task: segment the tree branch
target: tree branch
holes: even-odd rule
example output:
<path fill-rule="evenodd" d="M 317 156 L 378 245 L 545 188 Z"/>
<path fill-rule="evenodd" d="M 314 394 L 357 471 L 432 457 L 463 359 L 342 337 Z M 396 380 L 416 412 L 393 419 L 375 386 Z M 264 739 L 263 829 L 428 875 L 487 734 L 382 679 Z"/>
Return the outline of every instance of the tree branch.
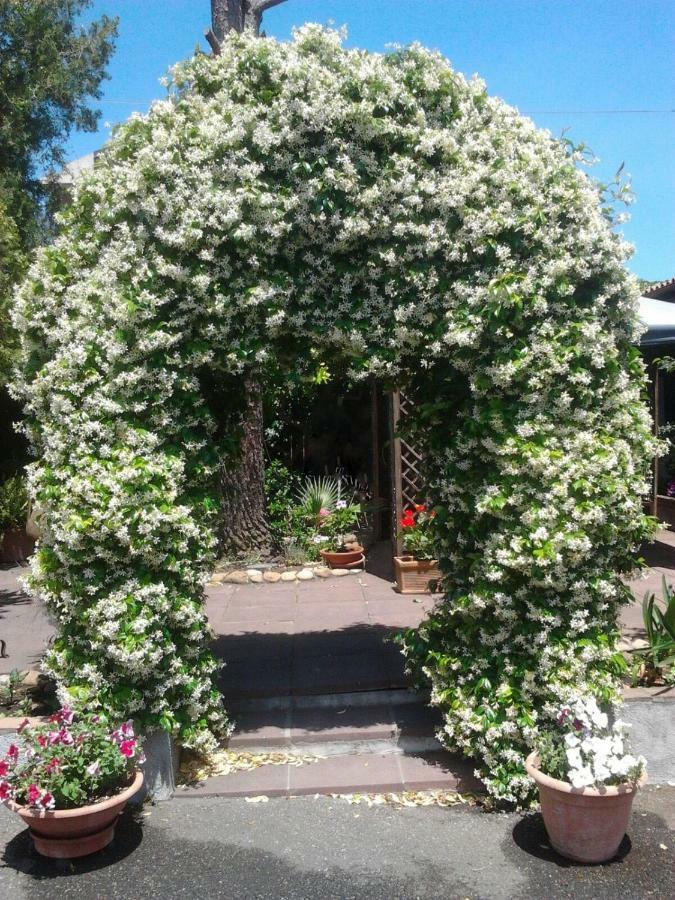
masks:
<path fill-rule="evenodd" d="M 219 56 L 221 52 L 221 48 L 219 43 L 216 37 L 211 29 L 205 29 L 204 34 L 205 38 L 211 47 L 212 51 L 215 56 Z"/>

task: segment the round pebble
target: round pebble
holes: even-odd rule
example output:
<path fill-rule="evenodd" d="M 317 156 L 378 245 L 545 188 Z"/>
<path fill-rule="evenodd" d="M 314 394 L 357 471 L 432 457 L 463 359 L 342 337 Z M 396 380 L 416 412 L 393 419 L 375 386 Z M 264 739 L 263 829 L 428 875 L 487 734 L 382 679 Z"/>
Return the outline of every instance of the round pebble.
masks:
<path fill-rule="evenodd" d="M 272 583 L 276 583 L 280 581 L 282 576 L 281 573 L 274 571 L 267 571 L 263 573 L 262 577 L 265 582 Z"/>

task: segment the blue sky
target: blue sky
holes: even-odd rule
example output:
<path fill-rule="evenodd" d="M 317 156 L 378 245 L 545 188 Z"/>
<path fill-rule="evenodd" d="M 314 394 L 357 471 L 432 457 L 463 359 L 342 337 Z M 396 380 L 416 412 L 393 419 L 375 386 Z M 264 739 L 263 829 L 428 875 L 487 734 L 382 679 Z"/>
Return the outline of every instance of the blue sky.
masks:
<path fill-rule="evenodd" d="M 600 179 L 610 179 L 623 161 L 638 199 L 623 230 L 637 250 L 629 266 L 641 278 L 663 279 L 675 276 L 675 68 L 671 43 L 675 28 L 675 0 L 413 0 L 289 0 L 265 14 L 263 25 L 268 35 L 287 40 L 292 27 L 308 21 L 348 26 L 348 44 L 382 52 L 387 44 L 419 41 L 446 54 L 455 68 L 467 75 L 477 73 L 486 81 L 489 91 L 529 114 L 537 124 L 558 135 L 564 128 L 573 140 L 587 142 L 601 161 L 592 172 Z M 70 159 L 100 147 L 110 133 L 104 125 L 124 121 L 134 110 L 145 112 L 150 102 L 164 93 L 157 80 L 172 63 L 192 54 L 197 43 L 208 49 L 201 35 L 210 22 L 210 0 L 95 0 L 90 15 L 117 15 L 120 19 L 118 48 L 110 66 L 111 80 L 105 83 L 99 134 L 74 135 L 67 150 Z"/>

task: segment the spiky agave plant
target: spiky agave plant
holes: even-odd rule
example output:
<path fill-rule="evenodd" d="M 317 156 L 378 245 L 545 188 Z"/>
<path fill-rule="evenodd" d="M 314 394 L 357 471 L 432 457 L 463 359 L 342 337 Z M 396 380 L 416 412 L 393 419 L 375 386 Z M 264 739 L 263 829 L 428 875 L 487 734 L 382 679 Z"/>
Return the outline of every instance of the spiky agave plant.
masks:
<path fill-rule="evenodd" d="M 297 493 L 298 504 L 305 513 L 315 524 L 319 523 L 325 510 L 329 512 L 334 509 L 341 493 L 341 486 L 338 478 L 334 476 L 308 476 Z"/>

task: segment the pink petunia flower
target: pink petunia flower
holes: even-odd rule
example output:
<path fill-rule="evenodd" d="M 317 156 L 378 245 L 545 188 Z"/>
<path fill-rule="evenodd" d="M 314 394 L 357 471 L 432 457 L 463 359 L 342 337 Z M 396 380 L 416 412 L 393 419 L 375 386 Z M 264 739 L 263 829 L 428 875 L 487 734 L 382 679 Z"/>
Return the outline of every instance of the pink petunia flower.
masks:
<path fill-rule="evenodd" d="M 11 784 L 5 780 L 0 783 L 0 802 L 3 802 L 13 797 L 13 789 Z"/>
<path fill-rule="evenodd" d="M 68 726 L 72 724 L 74 716 L 73 710 L 67 707 L 63 707 L 60 712 L 61 712 L 61 721 L 63 724 Z"/>
<path fill-rule="evenodd" d="M 74 744 L 74 739 L 71 733 L 65 727 L 61 727 L 59 734 L 61 743 L 67 746 Z"/>
<path fill-rule="evenodd" d="M 55 798 L 51 792 L 45 791 L 41 796 L 37 804 L 38 807 L 44 809 L 53 809 L 55 805 Z"/>
<path fill-rule="evenodd" d="M 42 792 L 38 786 L 31 784 L 28 789 L 27 797 L 29 806 L 36 806 L 38 803 L 42 795 Z"/>
<path fill-rule="evenodd" d="M 18 759 L 19 754 L 19 750 L 18 746 L 12 743 L 9 747 L 7 753 L 7 755 L 13 763 Z"/>
<path fill-rule="evenodd" d="M 8 775 L 10 768 L 8 761 L 4 759 L 0 761 L 0 777 L 4 777 Z"/>
<path fill-rule="evenodd" d="M 125 757 L 129 758 L 133 758 L 135 754 L 136 741 L 132 739 L 121 741 L 119 747 L 120 751 Z"/>

